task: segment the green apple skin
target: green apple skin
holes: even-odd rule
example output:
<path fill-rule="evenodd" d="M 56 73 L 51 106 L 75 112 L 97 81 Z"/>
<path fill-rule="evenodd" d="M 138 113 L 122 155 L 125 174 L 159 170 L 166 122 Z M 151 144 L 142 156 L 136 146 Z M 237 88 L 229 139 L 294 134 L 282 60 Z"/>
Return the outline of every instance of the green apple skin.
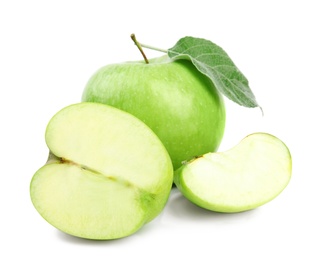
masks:
<path fill-rule="evenodd" d="M 267 133 L 254 133 L 244 138 L 239 144 L 227 151 L 215 153 L 208 153 L 187 163 L 175 171 L 174 182 L 183 195 L 191 202 L 200 207 L 213 211 L 225 213 L 235 213 L 253 209 L 263 205 L 277 197 L 285 188 L 288 184 L 291 178 L 292 166 L 292 160 L 290 152 L 288 148 L 281 140 L 274 136 Z"/>
<path fill-rule="evenodd" d="M 105 240 L 122 238 L 132 234 L 159 215 L 166 204 L 171 190 L 173 179 L 173 169 L 169 155 L 162 143 L 152 130 L 141 121 L 130 114 L 110 106 L 94 103 L 81 102 L 64 108 L 54 115 L 48 124 L 45 136 L 46 142 L 50 152 L 47 163 L 34 174 L 30 184 L 30 194 L 33 205 L 42 217 L 53 226 L 66 233 L 78 237 L 97 240 Z"/>
<path fill-rule="evenodd" d="M 217 150 L 223 137 L 226 117 L 224 102 L 222 97 L 208 78 L 202 74 L 187 60 L 171 61 L 167 55 L 150 60 L 149 64 L 141 61 L 107 65 L 96 72 L 89 80 L 83 92 L 82 101 L 97 102 L 113 106 L 132 114 L 148 125 L 161 140 L 168 151 L 175 169 L 179 168 L 182 162 L 203 154 Z"/>

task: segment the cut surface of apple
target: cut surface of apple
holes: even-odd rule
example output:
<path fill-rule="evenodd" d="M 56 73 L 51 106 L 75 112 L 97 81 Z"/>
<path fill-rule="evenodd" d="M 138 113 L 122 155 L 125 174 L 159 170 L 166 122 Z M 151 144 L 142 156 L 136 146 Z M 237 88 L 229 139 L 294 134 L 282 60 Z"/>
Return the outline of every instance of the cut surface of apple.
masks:
<path fill-rule="evenodd" d="M 236 146 L 228 151 L 215 153 L 208 153 L 187 163 L 175 172 L 174 182 L 185 197 L 195 204 L 206 209 L 219 212 L 239 212 L 253 209 L 266 203 L 273 199 L 280 194 L 290 181 L 292 168 L 292 162 L 290 152 L 286 145 L 276 137 L 266 133 L 254 133 L 246 137 Z"/>
<path fill-rule="evenodd" d="M 130 235 L 157 216 L 162 210 L 166 203 L 171 189 L 173 178 L 172 162 L 165 148 L 156 135 L 142 122 L 130 114 L 102 104 L 84 102 L 66 107 L 57 113 L 50 121 L 47 127 L 45 136 L 50 155 L 46 164 L 35 173 L 30 184 L 30 193 L 33 204 L 42 217 L 55 227 L 71 235 L 84 238 L 101 240 L 121 238 Z"/>

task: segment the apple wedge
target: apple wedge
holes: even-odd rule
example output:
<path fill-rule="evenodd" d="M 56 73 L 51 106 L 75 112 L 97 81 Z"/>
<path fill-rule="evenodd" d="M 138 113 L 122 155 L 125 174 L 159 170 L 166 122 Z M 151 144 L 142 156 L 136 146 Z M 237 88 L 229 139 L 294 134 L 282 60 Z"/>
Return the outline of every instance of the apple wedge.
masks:
<path fill-rule="evenodd" d="M 30 194 L 34 206 L 43 218 L 52 225 L 64 232 L 74 236 L 90 239 L 103 240 L 121 238 L 132 234 L 154 218 L 161 212 L 167 201 L 173 183 L 173 172 L 172 163 L 166 150 L 158 138 L 142 121 L 127 113 L 106 105 L 101 104 L 84 102 L 66 107 L 53 116 L 47 127 L 45 137 L 50 153 L 47 163 L 34 174 L 30 186 Z"/>
<path fill-rule="evenodd" d="M 175 172 L 174 181 L 176 185 L 185 197 L 195 204 L 209 210 L 229 213 L 250 210 L 262 205 L 270 201 L 280 194 L 287 185 L 291 177 L 292 163 L 290 152 L 286 145 L 276 137 L 266 133 L 255 133 L 246 137 L 236 146 L 228 151 L 215 153 L 208 153 L 187 163 Z"/>

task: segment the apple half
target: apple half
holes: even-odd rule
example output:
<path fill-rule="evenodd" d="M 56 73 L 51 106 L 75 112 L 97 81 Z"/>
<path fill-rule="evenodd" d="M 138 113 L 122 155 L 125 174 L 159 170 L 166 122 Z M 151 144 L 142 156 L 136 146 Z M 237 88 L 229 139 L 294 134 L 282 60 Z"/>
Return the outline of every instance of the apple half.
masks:
<path fill-rule="evenodd" d="M 54 226 L 64 232 L 74 236 L 90 239 L 103 240 L 121 238 L 132 234 L 157 216 L 165 206 L 172 186 L 173 178 L 173 172 L 172 163 L 166 150 L 158 138 L 142 121 L 127 113 L 103 104 L 85 102 L 66 107 L 53 116 L 47 127 L 45 137 L 50 153 L 47 163 L 34 174 L 30 186 L 30 193 L 33 204 L 42 217 Z"/>
<path fill-rule="evenodd" d="M 276 137 L 266 133 L 255 133 L 245 137 L 236 147 L 224 152 L 208 153 L 187 163 L 175 172 L 174 181 L 176 185 L 185 197 L 195 204 L 209 210 L 228 213 L 250 210 L 262 205 L 270 201 L 280 194 L 290 181 L 292 168 L 292 162 L 290 152 L 286 145 Z"/>

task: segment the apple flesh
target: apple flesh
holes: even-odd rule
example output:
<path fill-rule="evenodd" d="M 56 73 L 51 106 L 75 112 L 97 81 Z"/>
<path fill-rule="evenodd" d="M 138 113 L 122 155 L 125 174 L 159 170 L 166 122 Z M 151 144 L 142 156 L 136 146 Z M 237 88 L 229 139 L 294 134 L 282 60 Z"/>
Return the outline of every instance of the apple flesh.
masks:
<path fill-rule="evenodd" d="M 74 236 L 90 239 L 104 240 L 124 237 L 134 233 L 145 224 L 155 218 L 163 209 L 167 201 L 173 183 L 173 172 L 171 160 L 164 146 L 155 134 L 142 122 L 130 114 L 109 106 L 95 103 L 81 103 L 69 106 L 58 112 L 50 121 L 47 127 L 45 137 L 50 153 L 47 163 L 36 172 L 32 179 L 30 187 L 30 193 L 33 204 L 42 217 L 54 226 L 64 232 Z"/>
<path fill-rule="evenodd" d="M 172 160 L 175 170 L 181 166 L 182 162 L 205 153 L 216 151 L 222 139 L 225 125 L 225 108 L 223 99 L 210 80 L 202 74 L 187 60 L 172 61 L 166 55 L 155 59 L 150 59 L 148 64 L 142 61 L 113 64 L 104 67 L 99 70 L 89 79 L 82 96 L 82 101 L 97 102 L 113 106 L 132 114 L 148 125 L 160 139 L 166 148 Z"/>
<path fill-rule="evenodd" d="M 291 175 L 292 162 L 290 153 L 286 145 L 280 140 L 274 136 L 264 133 L 255 133 L 246 137 L 236 146 L 228 151 L 216 153 L 208 153 L 188 163 L 175 172 L 174 181 L 176 185 L 186 198 L 195 204 L 206 209 L 219 212 L 238 212 L 253 209 L 270 201 L 283 191 L 289 182 Z"/>

